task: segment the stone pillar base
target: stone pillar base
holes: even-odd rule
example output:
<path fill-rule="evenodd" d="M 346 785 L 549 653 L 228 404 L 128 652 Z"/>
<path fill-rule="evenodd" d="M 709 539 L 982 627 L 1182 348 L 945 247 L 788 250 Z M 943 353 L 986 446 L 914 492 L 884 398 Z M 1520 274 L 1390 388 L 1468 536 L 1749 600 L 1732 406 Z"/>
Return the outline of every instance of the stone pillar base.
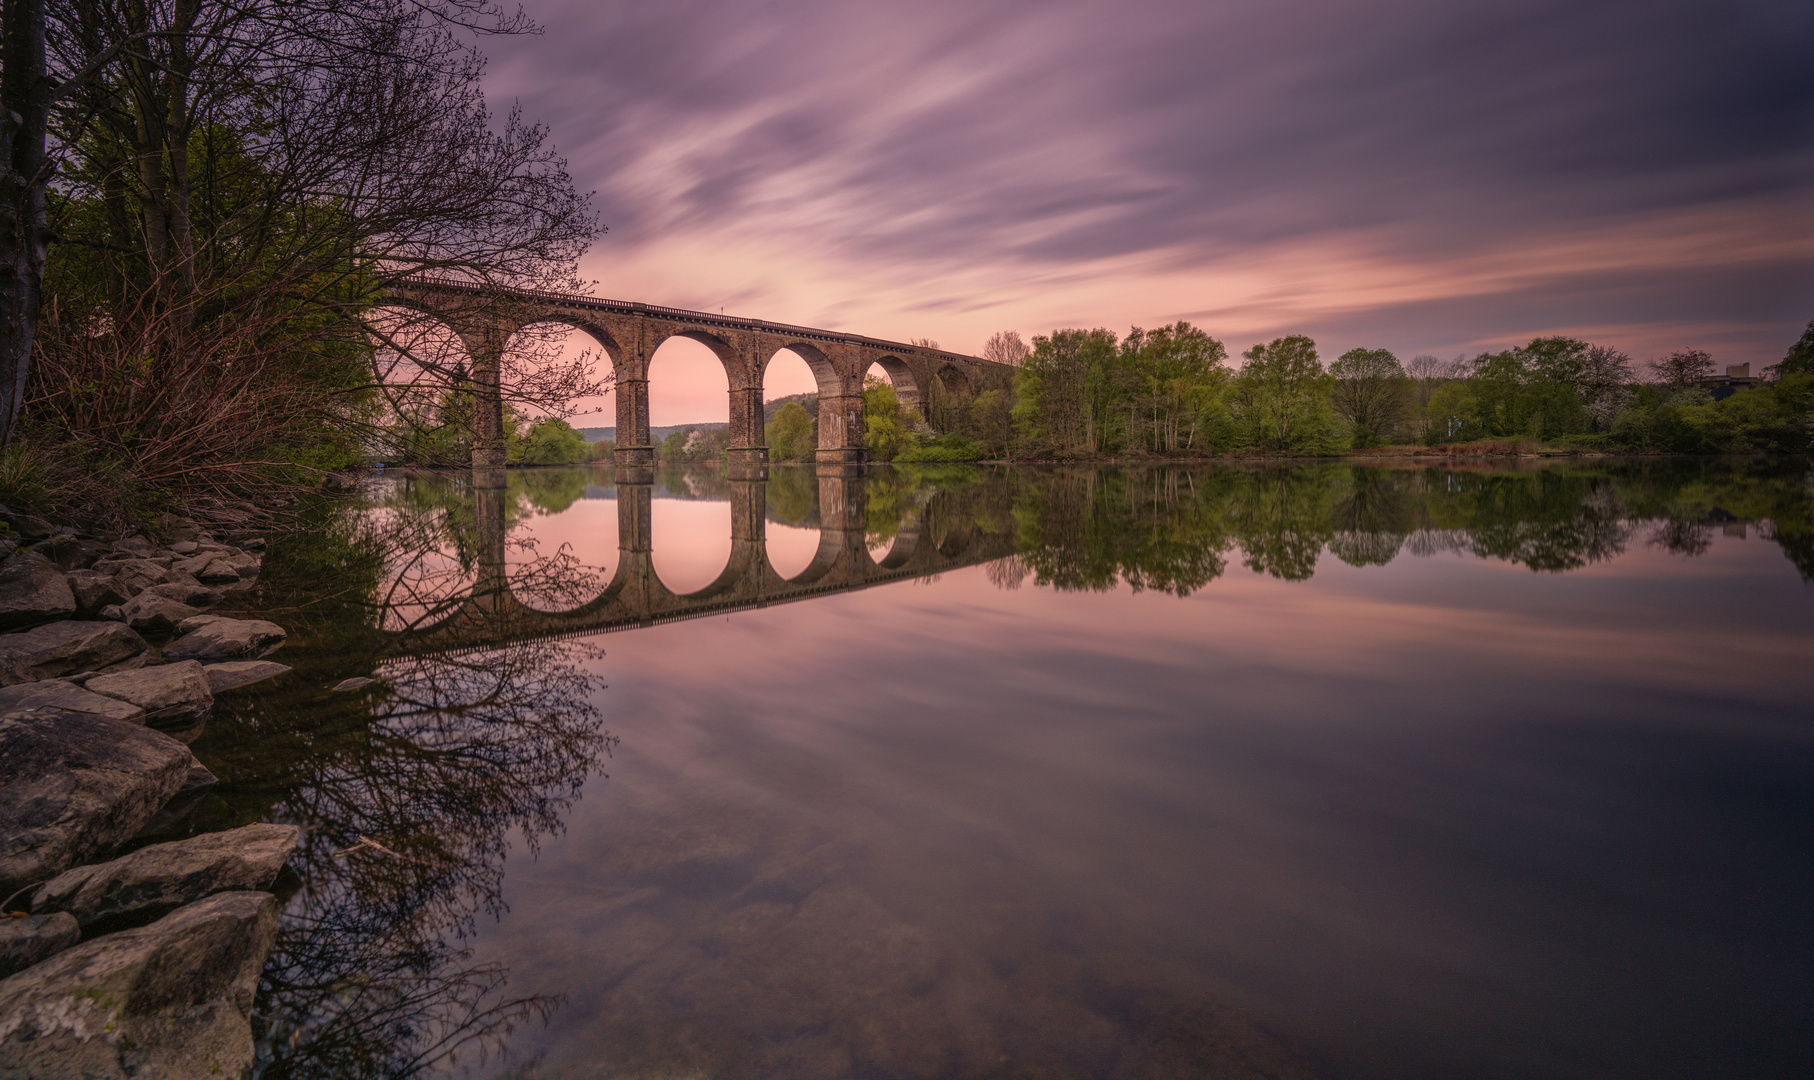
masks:
<path fill-rule="evenodd" d="M 633 465 L 650 466 L 656 464 L 656 448 L 652 446 L 618 446 L 614 451 L 614 462 L 619 466 Z"/>
<path fill-rule="evenodd" d="M 768 448 L 764 446 L 732 446 L 727 449 L 727 461 L 733 465 L 748 464 L 766 464 L 768 460 Z"/>
<path fill-rule="evenodd" d="M 861 465 L 867 461 L 867 450 L 862 447 L 846 447 L 834 449 L 818 449 L 815 454 L 815 461 L 821 465 Z"/>

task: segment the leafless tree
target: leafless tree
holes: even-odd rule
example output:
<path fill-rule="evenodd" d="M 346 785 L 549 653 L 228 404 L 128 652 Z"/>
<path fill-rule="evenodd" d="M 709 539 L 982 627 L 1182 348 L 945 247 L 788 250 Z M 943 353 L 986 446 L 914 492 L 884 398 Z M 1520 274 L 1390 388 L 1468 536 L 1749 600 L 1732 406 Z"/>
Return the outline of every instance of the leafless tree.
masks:
<path fill-rule="evenodd" d="M 981 354 L 983 358 L 994 362 L 1018 366 L 1030 353 L 1031 349 L 1023 340 L 1016 330 L 997 331 L 986 342 Z"/>

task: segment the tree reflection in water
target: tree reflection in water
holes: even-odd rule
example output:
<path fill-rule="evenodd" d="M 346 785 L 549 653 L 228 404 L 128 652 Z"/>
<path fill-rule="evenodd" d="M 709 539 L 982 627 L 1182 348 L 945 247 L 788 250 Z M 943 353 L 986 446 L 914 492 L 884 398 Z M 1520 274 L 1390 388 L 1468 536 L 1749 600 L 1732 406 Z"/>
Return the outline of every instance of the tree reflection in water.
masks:
<path fill-rule="evenodd" d="M 1119 586 L 1187 595 L 1221 576 L 1235 551 L 1248 569 L 1284 580 L 1308 580 L 1325 552 L 1351 566 L 1384 566 L 1405 552 L 1417 556 L 1456 553 L 1513 563 L 1540 572 L 1566 572 L 1618 557 L 1639 534 L 1650 545 L 1687 557 L 1707 553 L 1716 524 L 1744 523 L 1778 543 L 1806 580 L 1814 581 L 1814 487 L 1804 462 L 1693 460 L 1514 470 L 1434 468 L 1401 469 L 1325 464 L 1262 468 L 1059 470 L 1025 476 L 1014 491 L 1018 565 L 1035 575 L 1038 584 L 1064 590 L 1105 590 Z M 990 570 L 991 580 L 1012 589 L 1023 576 L 1006 567 Z"/>
<path fill-rule="evenodd" d="M 562 828 L 563 815 L 613 742 L 592 699 L 598 679 L 587 670 L 599 649 L 580 641 L 529 641 L 435 656 L 395 655 L 398 638 L 383 627 L 405 626 L 481 589 L 505 586 L 558 603 L 599 589 L 601 577 L 564 551 L 518 562 L 503 583 L 483 518 L 499 512 L 518 518 L 536 512 L 538 491 L 472 492 L 455 478 L 427 477 L 385 486 L 368 512 L 341 516 L 302 541 L 273 545 L 259 606 L 291 629 L 296 674 L 274 688 L 223 696 L 196 751 L 226 783 L 192 812 L 184 827 L 196 833 L 261 819 L 302 823 L 306 839 L 289 865 L 298 877 L 258 993 L 261 1077 L 408 1077 L 496 1048 L 519 1023 L 548 1014 L 554 1000 L 510 995 L 504 969 L 472 962 L 467 946 L 479 917 L 500 915 L 505 860 L 514 845 L 530 850 Z M 378 681 L 354 694 L 324 690 L 346 675 L 371 675 Z"/>
<path fill-rule="evenodd" d="M 498 1048 L 516 1025 L 548 1015 L 554 999 L 511 996 L 504 969 L 474 962 L 467 947 L 480 917 L 500 915 L 506 856 L 555 835 L 585 781 L 613 745 L 596 704 L 598 648 L 582 639 L 520 638 L 523 619 L 489 637 L 485 621 L 505 593 L 541 612 L 586 606 L 609 582 L 570 551 L 539 552 L 521 525 L 616 484 L 608 468 L 513 473 L 504 487 L 476 488 L 461 474 L 390 477 L 309 535 L 274 544 L 256 605 L 291 629 L 296 677 L 271 687 L 223 697 L 196 751 L 226 783 L 175 828 L 196 833 L 266 819 L 306 826 L 278 946 L 259 991 L 263 1077 L 408 1077 Z M 1294 582 L 1312 577 L 1324 552 L 1353 567 L 1383 566 L 1401 557 L 1454 553 L 1560 573 L 1614 558 L 1638 542 L 1690 558 L 1708 552 L 1716 527 L 1752 529 L 1779 544 L 1807 580 L 1814 580 L 1814 488 L 1804 463 L 1694 461 L 1520 469 L 1378 468 L 1328 463 L 1250 468 L 876 469 L 860 484 L 860 534 L 877 560 L 939 552 L 953 568 L 978 563 L 996 588 L 1140 589 L 1187 596 L 1212 584 L 1236 558 L 1255 572 Z M 655 480 L 663 497 L 739 500 L 756 517 L 819 526 L 821 484 L 811 469 L 776 469 L 767 484 L 733 483 L 710 470 L 663 471 Z M 473 648 L 451 652 L 412 649 L 413 629 L 437 626 L 458 610 Z M 379 680 L 352 694 L 324 689 L 351 674 Z M 846 514 L 831 531 L 853 535 L 859 520 Z M 646 529 L 623 533 L 622 544 L 646 542 Z"/>

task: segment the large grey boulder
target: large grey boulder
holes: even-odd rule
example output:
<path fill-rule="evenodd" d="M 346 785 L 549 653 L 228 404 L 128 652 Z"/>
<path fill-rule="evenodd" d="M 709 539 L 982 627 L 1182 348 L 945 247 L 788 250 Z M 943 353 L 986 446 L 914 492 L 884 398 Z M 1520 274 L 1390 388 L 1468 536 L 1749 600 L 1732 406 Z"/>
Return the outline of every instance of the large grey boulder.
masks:
<path fill-rule="evenodd" d="M 0 688 L 0 715 L 16 715 L 46 709 L 105 717 L 130 723 L 144 723 L 147 710 L 116 697 L 93 692 L 69 682 L 57 680 L 45 680 Z"/>
<path fill-rule="evenodd" d="M 276 898 L 265 892 L 228 892 L 185 906 L 153 923 L 86 941 L 0 983 L 0 1080 L 102 1080 L 246 1077 L 254 1064 L 254 1045 L 249 1020 L 260 970 L 274 942 L 278 922 Z"/>
<path fill-rule="evenodd" d="M 136 724 L 89 714 L 46 709 L 24 716 L 0 716 L 0 844 L 0 898 L 25 886 L 45 882 L 72 866 L 131 837 L 186 783 L 194 757 L 187 747 L 161 733 Z"/>
<path fill-rule="evenodd" d="M 76 601 L 78 612 L 91 614 L 113 605 L 121 605 L 132 596 L 114 574 L 90 569 L 76 569 L 66 575 Z"/>
<path fill-rule="evenodd" d="M 149 648 L 140 636 L 119 622 L 95 621 L 63 621 L 9 634 L 0 634 L 0 686 L 99 670 L 142 655 Z"/>
<path fill-rule="evenodd" d="M 267 824 L 252 825 L 175 842 L 149 845 L 116 860 L 70 869 L 36 891 L 31 900 L 32 913 L 69 912 L 85 930 L 97 924 L 118 925 L 124 920 L 148 921 L 214 893 L 268 887 L 296 846 L 301 832 L 295 825 Z"/>
<path fill-rule="evenodd" d="M 147 589 L 122 605 L 122 617 L 129 627 L 142 634 L 168 634 L 186 619 L 202 614 L 200 610 Z"/>
<path fill-rule="evenodd" d="M 102 695 L 144 709 L 146 723 L 193 720 L 206 714 L 214 703 L 207 673 L 198 661 L 184 661 L 124 672 L 94 676 L 84 681 L 84 690 L 95 695 Z"/>
<path fill-rule="evenodd" d="M 56 912 L 51 914 L 21 917 L 0 916 L 0 979 L 9 976 L 77 943 L 82 935 L 75 917 L 65 912 Z"/>
<path fill-rule="evenodd" d="M 77 610 L 75 596 L 63 571 L 49 559 L 33 551 L 20 551 L 0 562 L 0 631 L 17 629 L 73 616 Z"/>
<path fill-rule="evenodd" d="M 204 660 L 242 656 L 284 639 L 288 634 L 276 624 L 261 620 L 237 620 L 220 616 L 198 615 L 182 622 L 177 629 L 182 636 L 165 646 L 164 655 L 169 660 L 193 659 Z"/>
<path fill-rule="evenodd" d="M 191 572 L 199 582 L 209 585 L 231 585 L 241 580 L 242 575 L 239 569 L 229 560 L 223 557 L 212 558 L 203 568 Z M 256 567 L 251 573 L 256 574 Z"/>
<path fill-rule="evenodd" d="M 211 691 L 216 694 L 253 684 L 287 673 L 292 670 L 289 666 L 266 660 L 232 661 L 209 664 L 205 668 Z"/>

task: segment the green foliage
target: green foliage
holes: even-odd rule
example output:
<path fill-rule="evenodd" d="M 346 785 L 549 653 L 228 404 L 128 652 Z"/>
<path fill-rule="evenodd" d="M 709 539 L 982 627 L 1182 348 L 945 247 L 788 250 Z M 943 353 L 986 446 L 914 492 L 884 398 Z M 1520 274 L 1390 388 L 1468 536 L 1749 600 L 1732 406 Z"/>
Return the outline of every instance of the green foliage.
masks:
<path fill-rule="evenodd" d="M 1793 374 L 1814 375 L 1814 320 L 1810 320 L 1806 328 L 1796 343 L 1790 347 L 1783 360 L 1773 367 L 1774 374 L 1779 377 Z"/>
<path fill-rule="evenodd" d="M 814 459 L 818 443 L 816 420 L 802 404 L 789 400 L 775 411 L 773 418 L 766 425 L 765 432 L 770 462 L 806 462 Z"/>
<path fill-rule="evenodd" d="M 1357 448 L 1381 445 L 1397 435 L 1405 417 L 1411 397 L 1412 382 L 1397 357 L 1388 350 L 1358 348 L 1347 351 L 1331 365 L 1329 373 L 1333 378 L 1332 405 L 1335 413 L 1352 426 L 1352 445 Z"/>
<path fill-rule="evenodd" d="M 1305 336 L 1293 335 L 1255 346 L 1244 354 L 1247 362 L 1230 387 L 1230 404 L 1249 444 L 1270 451 L 1335 452 L 1336 446 L 1330 395 L 1333 381 L 1319 363 L 1314 341 Z"/>
<path fill-rule="evenodd" d="M 586 460 L 587 448 L 583 437 L 565 421 L 549 416 L 530 427 L 523 441 L 518 463 L 525 465 L 559 465 L 580 463 Z"/>
<path fill-rule="evenodd" d="M 863 398 L 864 443 L 872 460 L 888 461 L 917 444 L 912 419 L 901 405 L 892 383 L 874 376 L 865 379 Z"/>
<path fill-rule="evenodd" d="M 960 462 L 981 460 L 984 456 L 984 449 L 978 442 L 963 435 L 948 433 L 909 447 L 896 455 L 894 460 L 898 462 Z"/>

